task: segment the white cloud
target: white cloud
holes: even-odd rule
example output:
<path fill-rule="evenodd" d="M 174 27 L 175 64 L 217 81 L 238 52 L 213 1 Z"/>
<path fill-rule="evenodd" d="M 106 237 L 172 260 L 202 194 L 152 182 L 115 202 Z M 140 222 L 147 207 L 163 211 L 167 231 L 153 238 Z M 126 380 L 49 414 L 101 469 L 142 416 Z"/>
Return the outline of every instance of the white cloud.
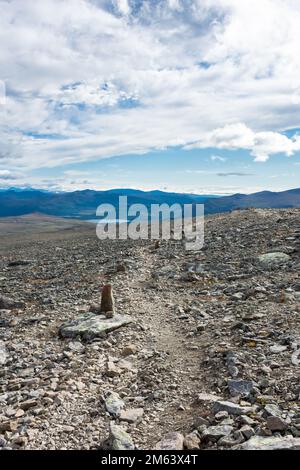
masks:
<path fill-rule="evenodd" d="M 0 181 L 3 180 L 12 180 L 16 179 L 16 176 L 12 174 L 9 170 L 0 170 Z"/>
<path fill-rule="evenodd" d="M 267 161 L 270 155 L 278 153 L 283 153 L 288 156 L 292 156 L 296 152 L 300 150 L 300 136 L 296 135 L 292 139 L 282 134 L 274 132 L 254 132 L 244 124 L 239 123 L 226 126 L 215 130 L 204 135 L 201 140 L 186 146 L 187 149 L 198 148 L 205 148 L 212 147 L 222 149 L 233 150 L 242 149 L 249 150 L 257 162 L 263 162 Z"/>
<path fill-rule="evenodd" d="M 211 155 L 211 157 L 210 157 L 212 161 L 216 161 L 225 162 L 227 161 L 227 158 L 223 157 L 224 156 L 215 155 Z"/>
<path fill-rule="evenodd" d="M 0 0 L 0 79 L 5 82 L 7 93 L 6 105 L 0 107 L 0 159 L 7 169 L 27 170 L 132 153 L 136 154 L 176 145 L 249 150 L 256 161 L 263 161 L 275 153 L 294 154 L 299 148 L 299 138 L 287 138 L 282 132 L 287 129 L 300 128 L 299 92 L 300 86 L 300 56 L 298 51 L 300 39 L 300 3 L 296 0 L 157 0 L 153 2 L 130 0 L 46 0 L 39 2 L 32 0 Z"/>

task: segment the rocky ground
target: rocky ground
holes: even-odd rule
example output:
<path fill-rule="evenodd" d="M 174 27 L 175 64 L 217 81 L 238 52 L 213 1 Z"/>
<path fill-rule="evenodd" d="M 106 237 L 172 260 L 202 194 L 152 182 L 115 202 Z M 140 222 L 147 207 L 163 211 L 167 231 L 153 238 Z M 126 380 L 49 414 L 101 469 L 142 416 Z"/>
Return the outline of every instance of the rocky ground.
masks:
<path fill-rule="evenodd" d="M 205 248 L 198 252 L 186 251 L 181 241 L 162 241 L 159 247 L 150 241 L 98 241 L 94 226 L 20 239 L 0 237 L 0 449 L 87 449 L 112 448 L 161 449 L 300 448 L 300 398 L 299 375 L 300 353 L 300 209 L 288 210 L 246 210 L 206 218 Z M 85 316 L 93 303 L 99 304 L 102 284 L 113 284 L 117 314 L 131 321 L 103 337 L 82 336 L 79 330 L 67 338 L 62 335 L 61 325 Z"/>

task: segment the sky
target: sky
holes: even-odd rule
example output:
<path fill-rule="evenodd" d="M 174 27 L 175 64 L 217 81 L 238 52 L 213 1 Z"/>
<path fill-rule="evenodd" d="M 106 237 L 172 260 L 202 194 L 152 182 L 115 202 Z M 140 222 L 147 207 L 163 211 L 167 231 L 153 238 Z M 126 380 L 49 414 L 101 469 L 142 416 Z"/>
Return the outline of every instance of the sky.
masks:
<path fill-rule="evenodd" d="M 295 0 L 44 0 L 0 0 L 0 187 L 27 186 L 55 190 L 129 188 L 210 194 L 249 193 L 267 189 L 277 191 L 300 187 L 300 1 Z"/>

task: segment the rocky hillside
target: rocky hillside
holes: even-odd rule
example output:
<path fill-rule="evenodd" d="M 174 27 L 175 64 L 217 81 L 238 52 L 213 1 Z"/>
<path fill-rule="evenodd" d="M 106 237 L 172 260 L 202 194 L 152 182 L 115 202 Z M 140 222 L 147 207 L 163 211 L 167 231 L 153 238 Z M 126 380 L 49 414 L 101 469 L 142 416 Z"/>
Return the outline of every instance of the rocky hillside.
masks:
<path fill-rule="evenodd" d="M 206 217 L 206 245 L 201 252 L 187 252 L 180 241 L 163 242 L 99 241 L 92 226 L 26 238 L 22 243 L 6 236 L 0 238 L 0 447 L 7 449 L 95 449 L 99 448 L 154 449 L 300 448 L 299 366 L 300 362 L 300 210 L 264 210 L 254 209 Z M 100 301 L 100 287 L 108 283 L 113 285 L 117 314 L 111 320 L 95 313 Z"/>

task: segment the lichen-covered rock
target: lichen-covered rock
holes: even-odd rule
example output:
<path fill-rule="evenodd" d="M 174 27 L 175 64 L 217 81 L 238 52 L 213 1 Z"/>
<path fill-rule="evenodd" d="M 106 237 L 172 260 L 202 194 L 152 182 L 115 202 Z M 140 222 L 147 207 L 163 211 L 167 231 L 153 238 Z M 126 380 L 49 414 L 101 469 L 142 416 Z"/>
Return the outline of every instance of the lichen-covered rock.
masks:
<path fill-rule="evenodd" d="M 300 438 L 295 438 L 290 435 L 283 437 L 268 437 L 254 436 L 248 441 L 236 447 L 236 449 L 247 450 L 289 450 L 287 449 L 294 450 L 300 450 Z"/>
<path fill-rule="evenodd" d="M 286 263 L 290 260 L 290 256 L 285 253 L 279 252 L 272 252 L 274 253 L 270 253 L 264 254 L 258 257 L 258 260 L 260 264 L 266 267 L 274 267 L 279 266 Z"/>
<path fill-rule="evenodd" d="M 69 337 L 74 338 L 78 336 L 82 337 L 84 339 L 91 339 L 97 337 L 101 337 L 112 331 L 117 329 L 130 323 L 131 321 L 130 317 L 122 315 L 116 315 L 112 318 L 107 318 L 103 315 L 96 315 L 92 313 L 89 313 L 70 322 L 63 324 L 60 328 L 60 335 L 64 337 Z"/>
<path fill-rule="evenodd" d="M 112 422 L 111 424 L 110 422 L 110 438 L 109 438 L 112 451 L 113 450 L 134 450 L 135 446 L 133 441 L 131 437 L 122 427 L 122 426 L 117 425 Z"/>

